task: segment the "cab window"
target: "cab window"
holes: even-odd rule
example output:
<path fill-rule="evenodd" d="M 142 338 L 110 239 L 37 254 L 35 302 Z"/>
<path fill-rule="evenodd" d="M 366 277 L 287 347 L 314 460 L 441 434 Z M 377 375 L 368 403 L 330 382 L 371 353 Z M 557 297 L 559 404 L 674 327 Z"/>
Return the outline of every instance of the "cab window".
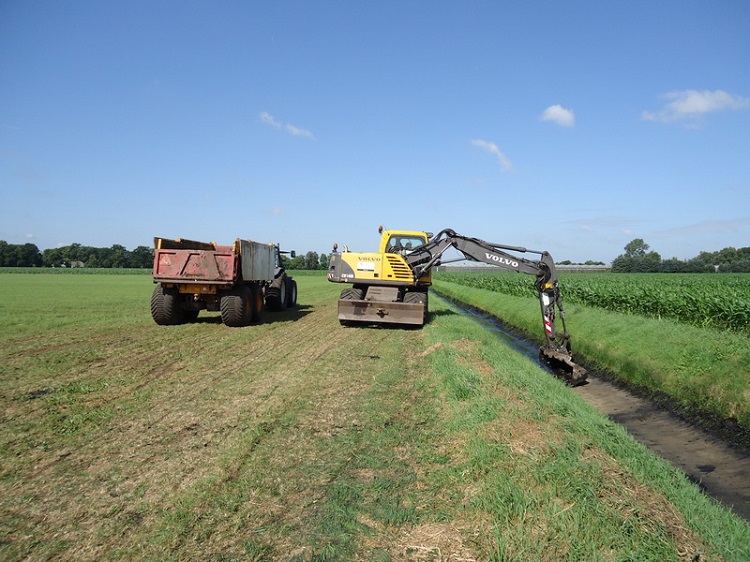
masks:
<path fill-rule="evenodd" d="M 408 253 L 413 249 L 424 244 L 425 240 L 422 237 L 414 236 L 394 235 L 389 238 L 386 251 L 390 253 Z"/>

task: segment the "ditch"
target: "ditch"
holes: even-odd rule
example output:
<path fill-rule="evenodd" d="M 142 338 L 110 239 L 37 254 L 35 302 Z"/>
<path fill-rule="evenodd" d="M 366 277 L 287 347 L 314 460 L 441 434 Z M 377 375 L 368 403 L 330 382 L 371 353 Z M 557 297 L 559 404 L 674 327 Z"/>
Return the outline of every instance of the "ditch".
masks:
<path fill-rule="evenodd" d="M 636 390 L 612 381 L 610 376 L 590 370 L 586 384 L 572 388 L 582 399 L 615 422 L 623 426 L 638 441 L 682 471 L 708 495 L 729 508 L 740 517 L 750 521 L 750 449 L 703 427 L 700 421 L 689 419 L 677 413 L 661 402 L 641 395 Z M 538 362 L 538 345 L 522 338 L 504 326 L 498 318 L 454 300 L 439 297 L 449 306 L 473 318 L 505 343 L 515 350 Z M 540 363 L 541 367 L 550 372 L 547 367 Z"/>

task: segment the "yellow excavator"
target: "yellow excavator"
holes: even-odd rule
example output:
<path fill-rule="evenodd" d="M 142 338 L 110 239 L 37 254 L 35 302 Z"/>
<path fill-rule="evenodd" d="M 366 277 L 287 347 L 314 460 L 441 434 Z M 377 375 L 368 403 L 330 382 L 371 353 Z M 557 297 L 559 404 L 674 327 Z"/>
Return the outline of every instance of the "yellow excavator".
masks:
<path fill-rule="evenodd" d="M 338 319 L 342 325 L 371 324 L 387 324 L 421 326 L 426 322 L 428 310 L 428 288 L 432 283 L 431 273 L 433 268 L 446 263 L 469 260 L 535 276 L 535 287 L 539 294 L 546 344 L 540 348 L 540 359 L 565 377 L 573 385 L 583 384 L 587 377 L 586 369 L 573 362 L 568 335 L 565 328 L 564 313 L 554 261 L 548 252 L 489 242 L 461 235 L 450 229 L 441 230 L 436 236 L 424 231 L 386 230 L 381 226 L 379 230 L 381 237 L 379 252 L 352 252 L 345 246 L 341 252 L 335 243 L 329 261 L 328 280 L 335 283 L 347 283 L 352 286 L 343 290 L 338 301 Z M 538 254 L 539 260 L 527 259 L 508 252 Z M 558 311 L 562 322 L 563 334 L 556 332 L 555 323 Z M 452 257 L 445 252 L 456 249 L 459 257 Z"/>

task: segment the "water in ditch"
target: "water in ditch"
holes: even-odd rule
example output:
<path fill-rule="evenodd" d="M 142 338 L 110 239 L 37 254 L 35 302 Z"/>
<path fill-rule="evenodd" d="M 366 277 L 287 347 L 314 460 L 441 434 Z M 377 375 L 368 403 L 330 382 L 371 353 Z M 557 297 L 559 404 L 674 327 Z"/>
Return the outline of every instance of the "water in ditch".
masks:
<path fill-rule="evenodd" d="M 613 384 L 605 378 L 590 370 L 587 383 L 572 389 L 588 403 L 617 423 L 625 427 L 634 438 L 681 470 L 707 494 L 731 509 L 742 518 L 750 521 L 750 449 L 730 443 L 667 410 L 658 404 L 627 389 Z M 513 334 L 505 328 L 497 318 L 458 303 L 440 298 L 448 306 L 471 317 L 512 348 L 538 362 L 538 346 Z"/>

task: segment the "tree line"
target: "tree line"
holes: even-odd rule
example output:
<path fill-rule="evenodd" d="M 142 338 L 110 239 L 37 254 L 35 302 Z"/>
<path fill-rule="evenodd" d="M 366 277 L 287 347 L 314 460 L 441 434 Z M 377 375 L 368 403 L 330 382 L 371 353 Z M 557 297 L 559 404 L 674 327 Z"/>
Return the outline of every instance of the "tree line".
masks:
<path fill-rule="evenodd" d="M 116 244 L 108 248 L 87 247 L 77 243 L 66 246 L 40 251 L 35 244 L 10 244 L 0 240 L 0 267 L 41 267 L 134 268 L 152 269 L 154 249 L 146 246 L 139 246 L 131 251 L 120 245 Z M 750 272 L 750 247 L 738 248 L 728 247 L 716 252 L 700 252 L 698 256 L 687 260 L 673 258 L 664 260 L 641 239 L 635 239 L 624 247 L 625 252 L 613 260 L 611 271 L 620 273 L 639 272 L 666 272 L 670 273 L 687 272 Z M 309 251 L 291 258 L 282 254 L 282 263 L 288 270 L 328 270 L 329 254 Z M 600 264 L 603 262 L 585 262 L 592 264 Z"/>
<path fill-rule="evenodd" d="M 705 273 L 709 272 L 728 273 L 743 273 L 750 272 L 750 247 L 736 248 L 728 247 L 716 252 L 700 252 L 698 256 L 685 260 L 674 258 L 663 260 L 658 252 L 650 251 L 649 245 L 639 238 L 632 241 L 625 246 L 625 252 L 613 260 L 611 271 L 622 273 L 658 272 L 663 273 Z"/>
<path fill-rule="evenodd" d="M 74 268 L 140 268 L 149 269 L 153 268 L 154 249 L 146 246 L 139 246 L 131 251 L 120 245 L 116 244 L 108 248 L 90 247 L 76 243 L 56 248 L 40 251 L 35 244 L 10 244 L 0 240 L 0 267 L 41 267 Z M 282 255 L 282 262 L 287 269 L 328 270 L 328 255 L 315 252 L 308 252 L 303 255 L 298 255 L 293 258 Z"/>
<path fill-rule="evenodd" d="M 40 251 L 36 245 L 30 243 L 19 245 L 0 241 L 0 267 L 56 267 L 119 268 L 151 268 L 153 264 L 153 249 L 145 246 L 139 246 L 130 252 L 124 246 L 116 244 L 109 248 L 102 248 L 86 246 L 76 243 L 66 246 Z"/>

